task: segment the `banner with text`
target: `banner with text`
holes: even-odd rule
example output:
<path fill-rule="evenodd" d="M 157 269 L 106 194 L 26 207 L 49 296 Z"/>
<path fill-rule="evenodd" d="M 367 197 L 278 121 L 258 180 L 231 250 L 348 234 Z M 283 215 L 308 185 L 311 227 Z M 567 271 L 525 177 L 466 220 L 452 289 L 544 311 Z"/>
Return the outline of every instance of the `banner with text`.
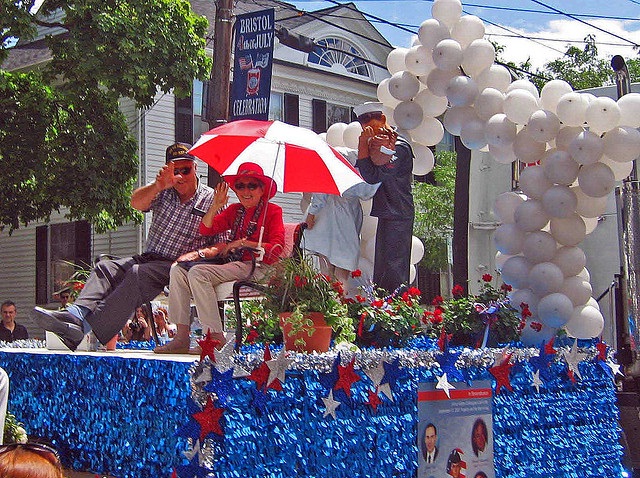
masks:
<path fill-rule="evenodd" d="M 230 121 L 241 119 L 268 120 L 271 83 L 274 37 L 274 9 L 268 9 L 236 16 L 235 29 L 235 51 L 234 70 L 231 94 L 230 115 Z"/>
<path fill-rule="evenodd" d="M 447 395 L 443 390 L 435 388 L 436 383 L 419 383 L 418 388 L 418 441 L 419 459 L 418 478 L 496 478 L 493 463 L 492 392 L 490 381 L 475 381 L 473 389 L 464 383 L 455 382 Z"/>

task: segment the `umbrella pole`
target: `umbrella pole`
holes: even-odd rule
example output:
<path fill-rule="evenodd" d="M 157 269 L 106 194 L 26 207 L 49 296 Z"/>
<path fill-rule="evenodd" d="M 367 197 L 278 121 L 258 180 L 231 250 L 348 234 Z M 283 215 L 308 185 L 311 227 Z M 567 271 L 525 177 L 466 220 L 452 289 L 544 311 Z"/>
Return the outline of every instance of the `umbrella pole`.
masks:
<path fill-rule="evenodd" d="M 258 245 L 258 250 L 260 251 L 259 255 L 257 259 L 258 261 L 262 261 L 265 252 L 262 247 L 262 243 L 264 231 L 264 222 L 266 218 L 267 210 L 269 199 L 266 202 L 264 209 L 262 225 L 260 231 Z M 278 142 L 278 148 L 276 154 L 276 159 L 274 163 L 273 169 L 270 176 L 271 182 L 268 186 L 268 191 L 272 190 L 271 189 L 271 185 L 275 182 L 274 181 L 273 177 L 275 173 L 280 150 L 282 146 L 282 142 Z"/>

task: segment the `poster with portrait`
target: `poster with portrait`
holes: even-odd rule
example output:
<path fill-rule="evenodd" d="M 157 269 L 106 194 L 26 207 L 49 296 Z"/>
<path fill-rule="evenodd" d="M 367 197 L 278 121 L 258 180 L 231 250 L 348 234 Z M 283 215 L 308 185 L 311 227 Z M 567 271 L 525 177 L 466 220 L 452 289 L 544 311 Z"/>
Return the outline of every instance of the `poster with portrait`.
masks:
<path fill-rule="evenodd" d="M 471 387 L 464 383 L 451 383 L 455 388 L 449 390 L 449 397 L 443 390 L 435 388 L 436 383 L 420 383 L 418 390 L 418 427 L 417 431 L 418 459 L 418 478 L 496 478 L 493 462 L 492 401 L 491 381 L 478 381 Z"/>

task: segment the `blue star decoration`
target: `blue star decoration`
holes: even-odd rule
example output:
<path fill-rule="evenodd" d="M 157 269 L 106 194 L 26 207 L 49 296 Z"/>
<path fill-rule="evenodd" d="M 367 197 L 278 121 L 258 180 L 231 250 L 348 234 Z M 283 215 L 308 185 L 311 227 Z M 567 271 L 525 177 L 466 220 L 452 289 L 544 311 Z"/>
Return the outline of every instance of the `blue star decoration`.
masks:
<path fill-rule="evenodd" d="M 547 382 L 553 379 L 550 366 L 553 360 L 556 351 L 549 347 L 549 345 L 543 341 L 540 346 L 539 355 L 531 357 L 529 361 L 535 371 L 539 371 L 543 379 Z"/>
<path fill-rule="evenodd" d="M 228 397 L 232 395 L 233 391 L 233 370 L 232 368 L 222 373 L 212 367 L 211 370 L 211 380 L 204 388 L 205 391 L 212 392 L 217 395 L 219 403 L 223 405 L 227 403 Z"/>
<path fill-rule="evenodd" d="M 460 351 L 455 352 L 445 348 L 444 352 L 436 358 L 437 362 L 438 362 L 443 373 L 447 373 L 450 380 L 459 382 L 464 381 L 464 375 L 455 365 L 461 353 Z"/>
<path fill-rule="evenodd" d="M 199 424 L 193 419 L 192 415 L 197 412 L 201 411 L 201 407 L 190 397 L 187 398 L 188 421 L 186 424 L 179 428 L 176 434 L 179 437 L 198 439 L 199 435 Z"/>
<path fill-rule="evenodd" d="M 258 389 L 252 388 L 251 390 L 252 396 L 252 400 L 251 404 L 259 413 L 264 414 L 266 411 L 266 404 L 267 394 L 266 390 L 262 389 Z"/>
<path fill-rule="evenodd" d="M 206 468 L 200 466 L 199 460 L 199 456 L 197 453 L 189 462 L 187 465 L 178 465 L 176 469 L 177 475 L 180 478 L 191 478 L 195 477 L 197 478 L 206 477 L 209 472 Z"/>
<path fill-rule="evenodd" d="M 334 360 L 332 367 L 331 372 L 319 374 L 319 382 L 325 389 L 329 390 L 333 389 L 339 377 L 338 368 L 340 361 L 340 352 Z"/>
<path fill-rule="evenodd" d="M 384 375 L 380 383 L 381 384 L 388 383 L 392 389 L 396 388 L 396 381 L 403 378 L 407 375 L 407 371 L 399 367 L 399 358 L 394 358 L 396 359 L 389 363 L 390 362 L 383 361 Z"/>

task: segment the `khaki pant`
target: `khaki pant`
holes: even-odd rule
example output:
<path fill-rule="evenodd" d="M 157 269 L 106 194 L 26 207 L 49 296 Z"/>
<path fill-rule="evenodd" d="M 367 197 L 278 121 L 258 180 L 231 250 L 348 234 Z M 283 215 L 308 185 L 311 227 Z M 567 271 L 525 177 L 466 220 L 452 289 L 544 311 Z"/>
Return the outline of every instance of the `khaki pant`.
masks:
<path fill-rule="evenodd" d="M 251 262 L 234 261 L 226 264 L 206 264 L 194 265 L 188 270 L 176 264 L 171 267 L 170 275 L 169 312 L 170 320 L 177 324 L 190 325 L 190 309 L 191 297 L 193 297 L 204 334 L 209 330 L 213 333 L 220 333 L 224 331 L 218 307 L 218 299 L 214 287 L 221 283 L 245 279 L 251 270 Z M 257 268 L 254 277 L 260 274 Z"/>

